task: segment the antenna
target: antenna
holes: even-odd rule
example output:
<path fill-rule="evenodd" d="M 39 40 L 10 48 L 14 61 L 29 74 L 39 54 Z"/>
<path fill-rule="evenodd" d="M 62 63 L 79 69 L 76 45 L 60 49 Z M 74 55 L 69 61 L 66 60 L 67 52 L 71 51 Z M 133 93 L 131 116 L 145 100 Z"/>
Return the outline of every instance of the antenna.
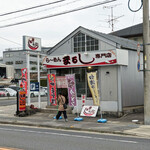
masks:
<path fill-rule="evenodd" d="M 111 16 L 108 21 L 108 22 L 111 26 L 113 32 L 114 30 L 114 21 L 115 21 L 120 18 L 124 16 L 124 15 L 119 16 L 114 18 L 113 12 L 113 8 L 117 6 L 121 5 L 123 4 L 115 4 L 117 5 L 105 6 L 102 8 L 106 9 L 104 8 L 111 9 Z"/>

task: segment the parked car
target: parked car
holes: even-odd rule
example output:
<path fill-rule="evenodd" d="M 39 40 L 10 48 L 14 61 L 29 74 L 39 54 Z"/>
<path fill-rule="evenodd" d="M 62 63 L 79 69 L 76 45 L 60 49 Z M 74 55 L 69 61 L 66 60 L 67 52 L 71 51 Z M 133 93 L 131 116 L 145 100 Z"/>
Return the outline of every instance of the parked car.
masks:
<path fill-rule="evenodd" d="M 3 91 L 7 93 L 7 96 L 16 96 L 17 94 L 18 93 L 14 90 L 10 88 L 0 88 L 0 91 Z"/>
<path fill-rule="evenodd" d="M 5 91 L 0 91 L 0 97 L 4 97 L 7 96 L 8 92 L 7 94 Z"/>
<path fill-rule="evenodd" d="M 16 91 L 17 92 L 20 88 L 17 86 L 10 86 L 8 87 Z"/>
<path fill-rule="evenodd" d="M 33 97 L 37 97 L 39 94 L 39 92 L 37 91 L 30 91 L 30 96 Z M 40 89 L 40 95 L 42 96 L 46 96 L 47 95 L 45 91 L 41 86 Z"/>
<path fill-rule="evenodd" d="M 48 90 L 47 92 L 47 87 L 42 87 L 41 85 L 41 89 L 43 89 L 47 96 Z"/>

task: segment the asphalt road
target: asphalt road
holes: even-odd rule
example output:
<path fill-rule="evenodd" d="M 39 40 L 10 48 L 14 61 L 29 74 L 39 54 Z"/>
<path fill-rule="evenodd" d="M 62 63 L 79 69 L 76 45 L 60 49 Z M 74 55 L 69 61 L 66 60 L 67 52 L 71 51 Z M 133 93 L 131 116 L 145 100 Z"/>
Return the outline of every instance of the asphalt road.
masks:
<path fill-rule="evenodd" d="M 150 139 L 137 138 L 133 137 L 122 136 L 118 136 L 99 134 L 83 132 L 79 131 L 70 131 L 56 130 L 44 128 L 34 128 L 18 126 L 0 125 L 0 149 L 5 147 L 22 149 L 23 150 L 128 150 L 126 149 L 135 150 L 149 150 L 150 148 Z"/>
<path fill-rule="evenodd" d="M 10 98 L 6 97 L 0 97 L 0 106 L 5 106 L 17 104 L 16 103 L 17 100 L 16 97 L 8 97 Z M 38 97 L 33 97 L 32 99 L 31 97 L 31 102 L 38 102 Z M 47 101 L 47 97 L 41 97 L 41 100 L 42 102 Z"/>

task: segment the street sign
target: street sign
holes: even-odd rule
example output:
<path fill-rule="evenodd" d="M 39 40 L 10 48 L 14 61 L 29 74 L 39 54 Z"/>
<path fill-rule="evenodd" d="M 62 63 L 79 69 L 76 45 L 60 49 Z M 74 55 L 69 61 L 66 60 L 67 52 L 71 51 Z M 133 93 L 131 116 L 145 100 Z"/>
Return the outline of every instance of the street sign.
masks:
<path fill-rule="evenodd" d="M 138 60 L 137 65 L 138 72 L 140 72 L 140 60 Z"/>
<path fill-rule="evenodd" d="M 30 91 L 39 91 L 39 82 L 33 82 L 31 83 L 30 84 Z"/>

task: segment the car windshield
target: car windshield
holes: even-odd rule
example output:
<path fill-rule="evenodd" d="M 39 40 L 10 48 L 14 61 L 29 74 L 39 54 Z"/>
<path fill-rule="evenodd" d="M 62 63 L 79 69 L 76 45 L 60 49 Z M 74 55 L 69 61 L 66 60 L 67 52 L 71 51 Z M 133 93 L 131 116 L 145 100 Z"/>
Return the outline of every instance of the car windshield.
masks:
<path fill-rule="evenodd" d="M 0 91 L 5 91 L 5 89 L 0 89 Z"/>

